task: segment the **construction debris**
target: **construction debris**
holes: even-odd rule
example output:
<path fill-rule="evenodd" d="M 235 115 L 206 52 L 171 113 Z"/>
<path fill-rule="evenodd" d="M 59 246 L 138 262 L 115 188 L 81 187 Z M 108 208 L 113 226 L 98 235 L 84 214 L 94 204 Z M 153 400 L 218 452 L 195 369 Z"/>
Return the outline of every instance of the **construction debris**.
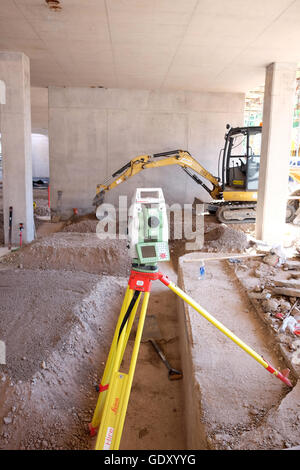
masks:
<path fill-rule="evenodd" d="M 279 246 L 271 249 L 269 254 L 264 257 L 263 261 L 267 264 L 274 267 L 278 267 L 285 263 L 286 261 L 286 256 L 281 247 Z"/>
<path fill-rule="evenodd" d="M 300 284 L 299 280 L 298 282 L 294 280 L 274 280 L 274 285 L 279 287 L 294 288 L 299 288 L 300 290 Z"/>
<path fill-rule="evenodd" d="M 277 266 L 272 263 L 266 263 L 264 258 L 262 263 L 258 258 L 250 258 L 244 263 L 248 265 L 247 270 L 241 270 L 238 264 L 235 268 L 235 272 L 238 273 L 238 277 L 246 289 L 249 297 L 256 309 L 259 315 L 269 326 L 280 346 L 281 353 L 285 357 L 293 371 L 300 376 L 299 360 L 298 353 L 300 354 L 300 345 L 297 338 L 300 334 L 300 310 L 297 306 L 300 295 L 300 284 L 298 275 L 295 280 L 284 268 L 286 265 L 293 268 L 298 267 L 298 262 L 293 260 L 286 261 L 286 264 L 282 264 Z M 257 276 L 260 280 L 259 285 L 256 280 Z M 271 256 L 275 256 L 274 252 Z"/>
<path fill-rule="evenodd" d="M 299 271 L 300 269 L 300 261 L 289 261 L 284 264 L 284 269 L 287 270 L 295 270 Z"/>
<path fill-rule="evenodd" d="M 279 295 L 281 295 L 293 297 L 300 297 L 300 287 L 299 289 L 289 288 L 279 287 L 275 287 L 272 289 L 274 294 Z"/>

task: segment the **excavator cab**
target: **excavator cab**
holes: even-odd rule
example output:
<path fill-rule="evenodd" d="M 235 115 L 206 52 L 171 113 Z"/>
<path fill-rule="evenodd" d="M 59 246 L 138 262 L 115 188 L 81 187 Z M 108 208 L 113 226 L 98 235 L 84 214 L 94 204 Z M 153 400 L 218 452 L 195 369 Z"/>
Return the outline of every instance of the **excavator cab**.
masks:
<path fill-rule="evenodd" d="M 224 203 L 219 205 L 216 214 L 219 221 L 225 223 L 248 223 L 255 222 L 255 208 L 256 204 L 259 179 L 261 140 L 262 126 L 232 128 L 230 125 L 226 125 L 227 131 L 225 135 L 225 143 L 224 147 L 220 153 L 219 164 L 219 175 L 222 187 L 222 191 Z"/>
<path fill-rule="evenodd" d="M 222 168 L 222 181 L 223 191 L 230 190 L 234 190 L 238 192 L 249 191 L 258 191 L 260 160 L 261 138 L 262 127 L 244 127 L 232 128 L 227 124 L 228 131 L 225 136 L 225 144 L 223 153 Z"/>

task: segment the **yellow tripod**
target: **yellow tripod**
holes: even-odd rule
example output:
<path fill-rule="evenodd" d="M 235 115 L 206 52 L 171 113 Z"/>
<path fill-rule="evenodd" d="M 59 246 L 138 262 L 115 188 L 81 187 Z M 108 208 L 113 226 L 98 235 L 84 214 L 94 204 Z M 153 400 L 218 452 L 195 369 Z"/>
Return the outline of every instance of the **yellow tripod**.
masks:
<path fill-rule="evenodd" d="M 127 408 L 133 380 L 149 299 L 152 281 L 159 280 L 210 322 L 271 373 L 291 387 L 293 387 L 287 376 L 274 368 L 258 354 L 241 340 L 197 303 L 189 296 L 160 272 L 141 272 L 132 270 L 121 309 L 101 383 L 99 387 L 99 395 L 92 421 L 89 426 L 91 435 L 95 435 L 99 427 L 95 450 L 115 450 L 119 449 Z M 129 370 L 127 374 L 119 371 L 142 294 L 143 299 Z"/>

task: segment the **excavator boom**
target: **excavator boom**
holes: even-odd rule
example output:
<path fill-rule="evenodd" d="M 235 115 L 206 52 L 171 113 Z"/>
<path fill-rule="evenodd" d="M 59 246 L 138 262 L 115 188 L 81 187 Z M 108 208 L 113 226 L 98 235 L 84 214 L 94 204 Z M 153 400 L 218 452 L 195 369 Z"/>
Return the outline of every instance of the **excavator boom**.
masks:
<path fill-rule="evenodd" d="M 124 182 L 129 178 L 148 168 L 158 168 L 173 165 L 179 165 L 196 183 L 201 185 L 210 195 L 214 200 L 222 199 L 222 188 L 217 177 L 214 176 L 209 172 L 195 159 L 191 156 L 189 152 L 181 150 L 175 150 L 173 151 L 165 152 L 152 155 L 141 155 L 134 158 L 124 166 L 115 172 L 114 174 L 101 184 L 97 185 L 96 195 L 92 204 L 97 207 L 104 202 L 105 193 Z M 213 187 L 210 188 L 200 179 L 198 175 L 210 182 Z"/>

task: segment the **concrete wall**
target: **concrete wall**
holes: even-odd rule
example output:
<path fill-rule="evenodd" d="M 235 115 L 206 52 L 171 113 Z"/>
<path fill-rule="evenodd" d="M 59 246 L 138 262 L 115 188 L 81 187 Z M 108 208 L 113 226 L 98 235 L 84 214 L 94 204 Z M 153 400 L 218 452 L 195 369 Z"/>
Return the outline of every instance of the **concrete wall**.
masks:
<path fill-rule="evenodd" d="M 36 132 L 31 134 L 32 148 L 32 168 L 33 178 L 45 177 L 49 177 L 49 142 L 48 135 L 40 132 Z"/>
<path fill-rule="evenodd" d="M 55 210 L 57 202 L 57 191 L 63 191 L 62 200 L 62 209 L 70 213 L 73 207 L 86 211 L 92 209 L 92 201 L 97 183 L 101 183 L 108 176 L 139 154 L 151 154 L 176 149 L 186 149 L 209 170 L 216 174 L 219 150 L 224 144 L 225 125 L 229 123 L 234 126 L 243 124 L 244 102 L 244 94 L 176 92 L 165 92 L 142 90 L 103 89 L 95 88 L 63 88 L 49 87 L 49 132 L 50 154 L 51 206 Z M 210 199 L 208 194 L 178 167 L 146 170 L 110 192 L 105 199 L 109 202 L 117 203 L 119 194 L 125 194 L 131 198 L 135 187 L 140 186 L 162 186 L 167 202 L 190 203 L 196 195 L 204 200 Z"/>

